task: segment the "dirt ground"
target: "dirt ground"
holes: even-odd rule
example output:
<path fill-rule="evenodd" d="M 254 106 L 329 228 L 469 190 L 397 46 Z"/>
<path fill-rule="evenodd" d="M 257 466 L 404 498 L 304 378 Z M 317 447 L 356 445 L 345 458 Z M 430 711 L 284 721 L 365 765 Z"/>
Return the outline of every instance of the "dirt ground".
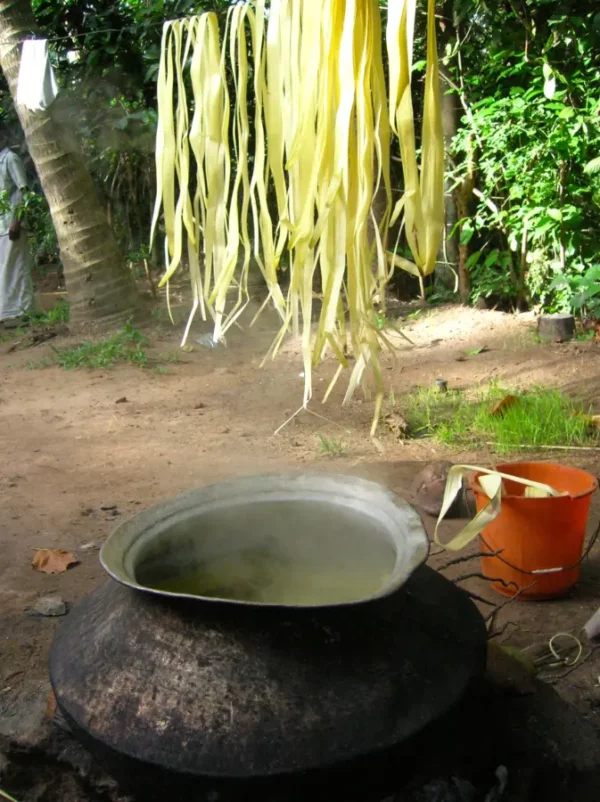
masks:
<path fill-rule="evenodd" d="M 303 410 L 277 434 L 273 434 L 302 403 L 303 379 L 298 342 L 289 341 L 276 361 L 259 366 L 278 326 L 267 313 L 251 331 L 232 331 L 225 347 L 210 349 L 197 345 L 193 351 L 180 354 L 179 362 L 156 362 L 143 370 L 126 364 L 110 370 L 65 371 L 55 366 L 40 367 L 51 346 L 13 350 L 10 339 L 0 343 L 0 420 L 3 454 L 0 466 L 0 718 L 9 719 L 22 690 L 31 682 L 47 683 L 46 664 L 51 640 L 60 619 L 34 616 L 30 610 L 40 596 L 57 593 L 70 605 L 106 579 L 98 559 L 98 549 L 117 524 L 145 507 L 191 488 L 234 475 L 301 467 L 355 473 L 386 484 L 408 497 L 415 474 L 432 458 L 491 463 L 495 459 L 486 446 L 474 454 L 450 452 L 429 441 L 400 442 L 391 432 L 381 430 L 375 442 L 369 436 L 373 404 L 358 395 L 346 408 L 340 404 L 346 386 L 340 383 L 325 406 L 319 402 L 336 366 L 332 359 L 315 373 L 314 415 Z M 492 380 L 525 387 L 535 383 L 564 387 L 600 404 L 600 342 L 541 345 L 535 341 L 533 318 L 449 306 L 421 313 L 406 322 L 405 333 L 413 340 L 385 363 L 386 386 L 401 407 L 402 394 L 444 377 L 452 388 L 468 388 Z M 582 581 L 568 598 L 553 602 L 514 602 L 499 614 L 498 626 L 505 629 L 502 641 L 524 647 L 536 646 L 558 632 L 577 632 L 600 604 L 600 542 L 583 567 Z M 584 643 L 584 661 L 566 676 L 554 678 L 559 693 L 574 701 L 586 716 L 594 717 L 600 701 L 600 654 Z M 45 575 L 30 568 L 35 547 L 74 550 L 81 563 L 61 575 Z M 181 331 L 156 321 L 148 329 L 153 357 L 162 360 L 176 351 Z M 579 466 L 600 473 L 600 453 L 591 451 L 547 452 L 537 456 Z M 344 443 L 344 455 L 335 458 L 319 453 L 319 433 Z M 475 593 L 497 599 L 481 579 L 465 583 Z M 595 500 L 589 531 L 599 523 L 600 499 Z M 466 350 L 487 346 L 485 353 L 464 358 Z M 439 567 L 448 557 L 438 553 L 431 561 Z M 450 521 L 442 534 L 447 535 L 460 524 Z M 191 342 L 206 328 L 198 324 Z M 423 516 L 430 533 L 435 521 Z"/>

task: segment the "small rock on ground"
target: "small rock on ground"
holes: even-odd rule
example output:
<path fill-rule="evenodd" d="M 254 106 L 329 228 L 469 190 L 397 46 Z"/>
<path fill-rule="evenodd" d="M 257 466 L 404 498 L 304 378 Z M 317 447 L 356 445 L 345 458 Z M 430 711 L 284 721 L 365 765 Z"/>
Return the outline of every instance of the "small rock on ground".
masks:
<path fill-rule="evenodd" d="M 67 613 L 67 605 L 63 599 L 57 596 L 48 596 L 38 599 L 33 608 L 33 612 L 39 615 L 47 617 L 62 616 Z"/>
<path fill-rule="evenodd" d="M 413 483 L 412 490 L 414 504 L 428 514 L 434 517 L 438 517 L 442 507 L 448 473 L 453 465 L 450 461 L 433 461 L 417 474 Z M 463 479 L 463 488 L 447 512 L 446 518 L 455 518 L 472 517 L 475 509 L 474 499 L 467 482 Z"/>
<path fill-rule="evenodd" d="M 78 547 L 80 552 L 87 552 L 96 550 L 100 550 L 101 547 L 98 543 L 94 542 L 90 542 Z"/>

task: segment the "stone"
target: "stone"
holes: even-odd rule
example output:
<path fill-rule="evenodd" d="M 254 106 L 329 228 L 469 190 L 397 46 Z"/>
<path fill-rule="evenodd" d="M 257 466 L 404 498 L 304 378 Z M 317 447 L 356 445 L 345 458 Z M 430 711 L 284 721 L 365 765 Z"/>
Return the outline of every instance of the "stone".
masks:
<path fill-rule="evenodd" d="M 439 516 L 442 506 L 448 473 L 453 464 L 448 461 L 433 461 L 417 474 L 412 486 L 413 504 L 434 518 Z M 475 510 L 475 501 L 465 478 L 463 482 L 463 490 L 457 497 L 446 514 L 446 518 L 454 518 L 473 517 Z"/>
<path fill-rule="evenodd" d="M 554 342 L 562 343 L 572 340 L 575 334 L 575 320 L 573 315 L 569 314 L 550 314 L 540 316 L 538 323 L 538 335 L 540 340 L 545 343 Z"/>
<path fill-rule="evenodd" d="M 32 609 L 34 613 L 42 616 L 49 617 L 64 616 L 67 612 L 67 606 L 64 600 L 58 596 L 48 596 L 39 598 Z"/>

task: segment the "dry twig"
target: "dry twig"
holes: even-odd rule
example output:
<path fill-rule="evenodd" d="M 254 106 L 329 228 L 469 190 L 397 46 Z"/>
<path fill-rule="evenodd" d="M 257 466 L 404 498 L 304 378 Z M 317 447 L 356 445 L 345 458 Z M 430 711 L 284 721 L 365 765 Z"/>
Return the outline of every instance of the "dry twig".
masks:
<path fill-rule="evenodd" d="M 497 606 L 495 610 L 485 619 L 485 622 L 488 626 L 488 632 L 493 625 L 496 615 L 507 606 L 518 599 L 521 595 L 532 588 L 537 584 L 537 580 L 529 585 L 521 588 L 519 590 L 516 594 Z"/>
<path fill-rule="evenodd" d="M 498 577 L 491 577 L 479 572 L 471 572 L 473 573 L 466 574 L 452 580 L 456 584 L 472 578 L 479 578 L 491 583 L 498 583 L 507 588 L 513 587 L 518 592 L 520 588 L 516 582 L 512 581 L 507 581 Z"/>
<path fill-rule="evenodd" d="M 512 626 L 518 629 L 518 626 L 512 621 L 507 621 L 501 629 L 496 632 L 492 632 L 488 629 L 488 639 L 490 640 L 501 637 L 504 635 L 509 627 Z"/>
<path fill-rule="evenodd" d="M 463 590 L 470 598 L 483 604 L 490 606 L 496 606 L 495 602 L 488 600 L 483 597 L 479 596 L 479 595 L 467 590 Z"/>
<path fill-rule="evenodd" d="M 454 558 L 444 565 L 439 567 L 437 571 L 443 571 L 454 565 L 470 561 L 474 559 L 478 559 L 490 557 L 495 557 L 503 553 L 503 549 L 496 551 L 482 552 L 478 552 L 461 557 Z"/>

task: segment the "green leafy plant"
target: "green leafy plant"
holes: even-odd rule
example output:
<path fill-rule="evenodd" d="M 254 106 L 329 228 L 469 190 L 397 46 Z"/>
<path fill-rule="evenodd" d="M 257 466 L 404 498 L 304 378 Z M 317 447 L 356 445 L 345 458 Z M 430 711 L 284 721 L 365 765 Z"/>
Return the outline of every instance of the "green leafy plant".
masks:
<path fill-rule="evenodd" d="M 30 317 L 30 321 L 33 325 L 46 326 L 51 326 L 68 323 L 70 316 L 70 306 L 68 301 L 60 301 L 51 309 L 44 312 L 38 312 Z"/>
<path fill-rule="evenodd" d="M 461 244 L 471 285 L 471 299 L 491 298 L 508 307 L 537 306 L 549 311 L 597 312 L 590 298 L 590 287 L 582 279 L 597 261 L 597 233 L 600 204 L 600 172 L 597 168 L 600 145 L 600 75 L 596 55 L 600 42 L 597 14 L 569 0 L 562 4 L 525 2 L 500 11 L 490 4 L 479 4 L 476 18 L 469 3 L 455 0 L 459 29 L 467 32 L 447 54 L 445 67 L 456 92 L 460 94 L 464 115 L 451 148 L 453 167 L 449 179 L 456 191 L 469 187 L 469 201 L 454 231 Z"/>
<path fill-rule="evenodd" d="M 59 263 L 60 259 L 57 239 L 48 204 L 43 194 L 35 191 L 26 191 L 19 212 L 19 217 L 24 220 L 25 228 L 35 264 L 38 266 Z"/>
<path fill-rule="evenodd" d="M 562 290 L 569 299 L 569 304 L 573 310 L 579 313 L 595 317 L 600 317 L 600 264 L 594 264 L 586 269 L 569 274 L 557 276 L 553 281 L 551 287 Z"/>
<path fill-rule="evenodd" d="M 577 341 L 584 342 L 596 339 L 596 333 L 595 329 L 590 329 L 588 330 L 584 330 L 577 333 L 575 338 Z"/>
<path fill-rule="evenodd" d="M 343 456 L 346 452 L 346 446 L 343 442 L 334 437 L 328 437 L 320 433 L 316 433 L 319 441 L 319 450 L 320 454 L 332 457 L 338 457 Z"/>

